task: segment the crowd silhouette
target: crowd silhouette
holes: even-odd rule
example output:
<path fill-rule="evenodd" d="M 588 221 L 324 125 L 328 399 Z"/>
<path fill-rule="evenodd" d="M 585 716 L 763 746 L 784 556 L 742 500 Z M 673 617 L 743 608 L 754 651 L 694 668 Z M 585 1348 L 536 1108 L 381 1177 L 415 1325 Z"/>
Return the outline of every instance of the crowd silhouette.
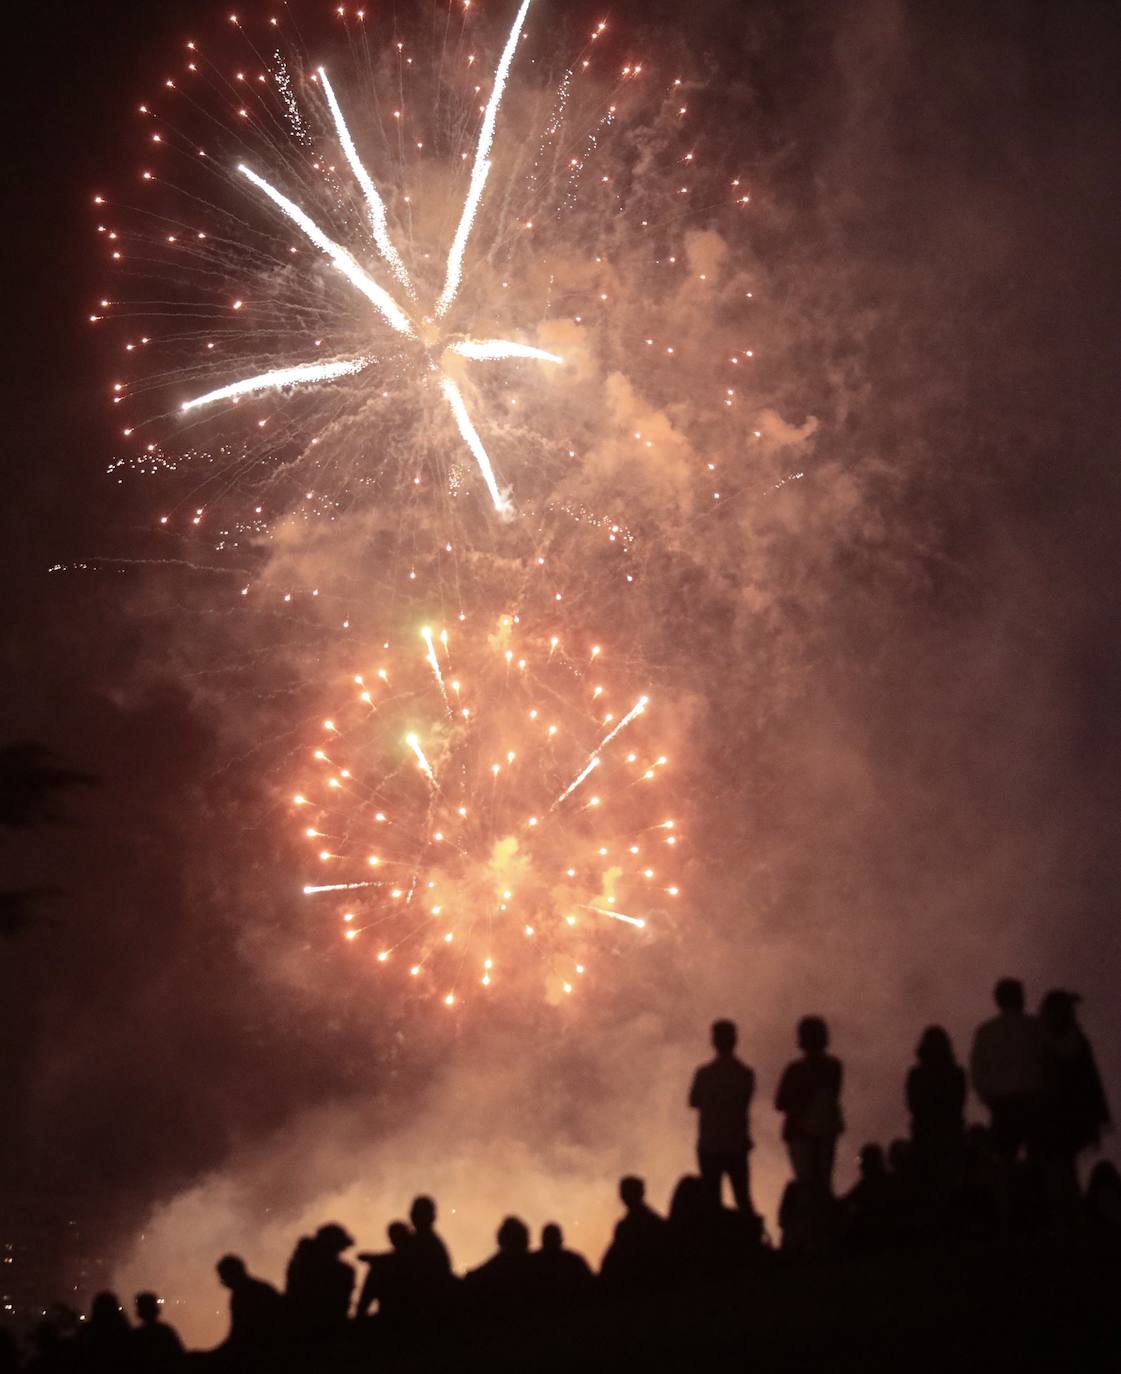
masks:
<path fill-rule="evenodd" d="M 796 1025 L 797 1056 L 782 1072 L 774 1098 L 791 1167 L 773 1240 L 752 1204 L 749 1165 L 755 1074 L 736 1054 L 737 1027 L 726 1019 L 712 1024 L 713 1058 L 696 1070 L 687 1100 L 698 1116 L 697 1172 L 680 1178 L 665 1216 L 650 1205 L 643 1178 L 626 1175 L 617 1186 L 622 1213 L 597 1271 L 566 1244 L 559 1223 L 544 1225 L 536 1249 L 525 1221 L 511 1214 L 497 1227 L 494 1256 L 459 1277 L 439 1232 L 436 1201 L 417 1196 L 405 1220 L 390 1221 L 385 1250 L 357 1252 L 364 1276 L 344 1257 L 357 1243 L 342 1225 L 331 1221 L 295 1244 L 282 1291 L 250 1273 L 242 1257 L 227 1254 L 216 1263 L 217 1281 L 229 1294 L 229 1333 L 217 1350 L 190 1354 L 161 1314 L 162 1300 L 149 1291 L 136 1295 L 134 1325 L 113 1293 L 98 1293 L 85 1320 L 59 1307 L 38 1323 L 22 1356 L 11 1334 L 0 1332 L 0 1373 L 21 1368 L 41 1374 L 121 1371 L 154 1374 L 192 1364 L 216 1370 L 442 1368 L 441 1354 L 491 1349 L 481 1368 L 549 1366 L 543 1332 L 585 1329 L 602 1341 L 626 1327 L 619 1313 L 641 1309 L 646 1337 L 667 1311 L 703 1312 L 710 1341 L 723 1320 L 737 1322 L 762 1282 L 774 1303 L 785 1281 L 804 1304 L 800 1320 L 815 1322 L 807 1273 L 889 1271 L 948 1255 L 961 1264 L 1042 1246 L 1046 1255 L 1116 1275 L 1121 1261 L 1121 1175 L 1111 1162 L 1099 1160 L 1080 1191 L 1077 1162 L 1111 1124 L 1108 1105 L 1091 1046 L 1077 1020 L 1077 995 L 1053 989 L 1029 1015 L 1021 983 L 1004 977 L 994 989 L 997 1014 L 977 1027 L 966 1072 L 944 1027 L 929 1025 L 920 1035 L 902 1093 L 910 1122 L 909 1136 L 859 1149 L 859 1178 L 841 1197 L 832 1186 L 838 1140 L 844 1132 L 842 1061 L 829 1052 L 829 1029 L 822 1016 L 806 1015 Z M 492 1354 L 513 1328 L 537 1343 L 533 1357 L 504 1364 Z M 966 1125 L 966 1103 L 970 1084 L 989 1115 L 988 1125 Z M 658 1351 L 648 1347 L 641 1362 L 659 1368 Z M 619 1360 L 629 1364 L 635 1353 L 622 1345 Z M 724 1206 L 724 1179 L 734 1206 Z"/>

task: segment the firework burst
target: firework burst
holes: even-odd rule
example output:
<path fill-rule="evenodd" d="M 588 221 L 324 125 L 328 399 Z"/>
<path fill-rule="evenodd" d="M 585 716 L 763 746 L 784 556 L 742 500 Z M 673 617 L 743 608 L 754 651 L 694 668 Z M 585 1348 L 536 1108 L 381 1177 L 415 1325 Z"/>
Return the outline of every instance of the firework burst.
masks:
<path fill-rule="evenodd" d="M 249 543 L 295 509 L 331 520 L 375 502 L 442 542 L 457 534 L 470 501 L 508 517 L 514 508 L 588 511 L 599 524 L 628 523 L 627 507 L 643 499 L 643 468 L 695 485 L 697 500 L 721 501 L 708 435 L 684 444 L 642 396 L 666 391 L 695 363 L 704 363 L 714 427 L 745 419 L 733 406 L 752 350 L 741 342 L 750 293 L 703 237 L 747 202 L 741 180 L 710 159 L 702 172 L 689 129 L 687 82 L 632 62 L 614 65 L 601 22 L 561 59 L 543 57 L 523 1 L 492 52 L 469 7 L 381 45 L 361 12 L 339 9 L 340 37 L 297 26 L 296 16 L 226 16 L 226 34 L 186 40 L 182 59 L 137 108 L 148 150 L 138 172 L 140 194 L 96 195 L 97 228 L 116 280 L 90 318 L 107 329 L 124 355 L 110 385 L 126 448 L 115 465 L 146 473 L 155 461 L 177 466 L 187 490 L 162 513 L 162 526 Z M 598 480 L 582 479 L 589 450 Z"/>
<path fill-rule="evenodd" d="M 551 1001 L 563 999 L 671 909 L 680 889 L 675 873 L 681 834 L 666 795 L 668 760 L 653 740 L 651 699 L 610 672 L 599 644 L 570 644 L 526 626 L 520 616 L 504 615 L 476 628 L 459 621 L 450 629 L 422 626 L 413 645 L 383 650 L 353 676 L 351 697 L 322 725 L 312 769 L 293 801 L 319 873 L 303 892 L 332 911 L 344 937 L 377 966 L 392 965 L 417 982 L 418 992 L 453 1005 L 469 990 L 525 989 L 536 982 Z"/>

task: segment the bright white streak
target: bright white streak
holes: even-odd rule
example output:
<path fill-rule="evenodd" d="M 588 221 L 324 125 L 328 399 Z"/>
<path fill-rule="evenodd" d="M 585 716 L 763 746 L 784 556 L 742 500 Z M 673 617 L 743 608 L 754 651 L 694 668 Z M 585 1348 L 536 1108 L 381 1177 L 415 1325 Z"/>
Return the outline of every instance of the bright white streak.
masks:
<path fill-rule="evenodd" d="M 453 302 L 461 284 L 464 252 L 490 168 L 489 156 L 493 142 L 498 109 L 505 87 L 514 53 L 531 0 L 523 0 L 497 68 L 490 98 L 486 107 L 477 145 L 470 181 L 461 216 L 448 258 L 445 283 L 435 308 L 436 317 L 442 317 Z"/>
<path fill-rule="evenodd" d="M 471 420 L 461 393 L 455 382 L 446 375 L 441 378 L 441 387 L 456 419 L 461 435 L 475 459 L 489 491 L 495 510 L 502 514 L 510 514 L 510 504 L 500 490 L 487 452 Z"/>
<path fill-rule="evenodd" d="M 617 735 L 626 726 L 644 711 L 649 699 L 644 694 L 631 709 L 613 728 L 593 751 L 585 768 L 557 799 L 553 804 L 552 810 L 566 799 L 589 775 L 599 764 L 602 751 Z"/>
<path fill-rule="evenodd" d="M 385 204 L 359 157 L 341 109 L 323 66 L 317 69 L 334 121 L 340 143 L 350 166 L 366 198 L 371 228 L 376 246 L 407 293 L 415 300 L 415 291 L 406 268 L 389 235 Z"/>
<path fill-rule="evenodd" d="M 643 712 L 650 699 L 646 695 L 640 697 L 634 706 L 605 737 L 595 751 L 596 756 L 614 739 L 616 735 L 634 719 Z"/>
<path fill-rule="evenodd" d="M 451 706 L 434 646 L 432 633 L 430 628 L 424 627 L 421 633 L 427 647 L 426 659 L 432 669 L 442 694 L 447 709 L 451 714 Z"/>
<path fill-rule="evenodd" d="M 352 882 L 346 883 L 323 885 L 308 885 L 303 888 L 304 895 L 310 895 L 318 893 L 358 889 L 376 885 L 370 882 Z"/>
<path fill-rule="evenodd" d="M 430 783 L 434 788 L 438 788 L 437 780 L 423 751 L 418 738 L 415 734 L 409 734 L 406 738 L 406 742 L 411 748 L 416 756 L 421 769 L 425 774 Z"/>
<path fill-rule="evenodd" d="M 372 355 L 338 362 L 300 365 L 259 374 L 227 385 L 183 403 L 181 410 L 185 412 L 213 402 L 263 391 L 330 380 L 362 371 L 377 360 Z"/>
<path fill-rule="evenodd" d="M 589 761 L 581 772 L 557 799 L 553 804 L 553 809 L 560 804 L 574 791 L 581 785 L 594 770 L 600 766 L 600 760 L 597 755 L 593 754 Z"/>
<path fill-rule="evenodd" d="M 328 238 L 303 210 L 246 166 L 239 164 L 238 169 L 301 229 L 307 237 L 331 259 L 335 266 L 376 308 L 392 329 L 413 338 L 415 334 L 412 324 L 393 298 L 367 275 L 345 249 Z"/>
<path fill-rule="evenodd" d="M 586 909 L 608 916 L 616 920 L 627 923 L 639 928 L 645 928 L 647 922 L 643 919 L 635 917 L 609 909 L 589 904 L 584 904 Z"/>
<path fill-rule="evenodd" d="M 472 340 L 468 339 L 449 344 L 448 351 L 478 361 L 501 360 L 511 358 L 526 358 L 562 364 L 564 360 L 560 356 L 535 347 L 511 341 L 497 339 L 485 340 Z"/>

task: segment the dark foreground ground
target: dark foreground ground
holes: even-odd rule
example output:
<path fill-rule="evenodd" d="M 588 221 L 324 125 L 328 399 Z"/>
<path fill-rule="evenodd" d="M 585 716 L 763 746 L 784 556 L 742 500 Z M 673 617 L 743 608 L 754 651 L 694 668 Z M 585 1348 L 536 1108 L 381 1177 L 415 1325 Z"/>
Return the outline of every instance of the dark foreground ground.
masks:
<path fill-rule="evenodd" d="M 1121 1262 L 1015 1243 L 974 1254 L 800 1263 L 795 1269 L 776 1264 L 751 1275 L 660 1295 L 568 1312 L 511 1312 L 486 1329 L 458 1323 L 414 1335 L 409 1349 L 387 1348 L 375 1329 L 350 1338 L 350 1349 L 295 1351 L 260 1366 L 195 1355 L 187 1362 L 195 1367 L 312 1370 L 458 1371 L 619 1370 L 662 1371 L 752 1370 L 764 1374 L 810 1370 L 847 1371 L 1121 1371 Z"/>

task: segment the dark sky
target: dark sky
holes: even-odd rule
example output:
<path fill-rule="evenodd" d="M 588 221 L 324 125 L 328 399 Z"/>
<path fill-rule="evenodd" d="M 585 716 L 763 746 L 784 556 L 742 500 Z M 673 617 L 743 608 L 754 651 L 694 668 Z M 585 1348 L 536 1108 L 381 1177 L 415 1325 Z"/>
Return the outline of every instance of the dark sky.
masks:
<path fill-rule="evenodd" d="M 752 874 L 761 910 L 797 911 L 778 937 L 764 919 L 742 957 L 829 1000 L 822 958 L 837 958 L 838 1003 L 867 995 L 867 1018 L 837 1009 L 856 1043 L 891 1042 L 901 1059 L 922 1022 L 945 1012 L 960 1042 L 998 973 L 1023 969 L 1034 995 L 1056 980 L 1086 993 L 1085 1016 L 1116 1089 L 1121 1071 L 1117 922 L 1119 732 L 1118 548 L 1121 333 L 1116 211 L 1121 195 L 1120 15 L 1102 3 L 702 3 L 689 6 L 685 40 L 728 91 L 726 139 L 748 148 L 761 204 L 752 250 L 770 284 L 770 389 L 792 424 L 816 414 L 818 485 L 755 533 L 776 551 L 754 659 L 732 665 L 731 678 L 775 699 L 769 724 L 753 721 L 762 783 L 715 787 L 737 816 L 721 839 L 763 855 Z M 2 948 L 6 1183 L 57 1215 L 76 1196 L 109 1250 L 147 1208 L 311 1107 L 362 1093 L 391 1034 L 353 992 L 321 999 L 257 979 L 262 946 L 294 939 L 294 923 L 264 876 L 277 856 L 252 786 L 224 766 L 218 728 L 180 674 L 156 670 L 174 622 L 175 577 L 106 565 L 82 575 L 48 575 L 50 564 L 148 556 L 151 493 L 111 482 L 105 359 L 83 321 L 99 288 L 87 201 L 109 170 L 132 158 L 127 111 L 160 53 L 205 6 L 103 0 L 75 7 L 31 7 L 8 71 L 6 418 L 1 554 L 5 592 L 3 738 L 40 740 L 103 782 L 67 805 L 73 822 L 42 838 L 4 837 L 2 853 L 16 880 L 58 885 L 34 929 Z M 683 38 L 681 5 L 616 5 L 612 25 Z M 233 891 L 243 900 L 259 884 L 240 925 L 217 913 Z M 261 871 L 221 880 L 224 846 L 234 867 L 255 851 Z M 840 491 L 851 489 L 859 520 L 837 527 Z M 785 1016 L 800 1010 L 798 992 L 761 999 Z M 831 904 L 853 932 L 821 934 Z M 735 696 L 711 702 L 714 722 L 737 713 Z"/>

